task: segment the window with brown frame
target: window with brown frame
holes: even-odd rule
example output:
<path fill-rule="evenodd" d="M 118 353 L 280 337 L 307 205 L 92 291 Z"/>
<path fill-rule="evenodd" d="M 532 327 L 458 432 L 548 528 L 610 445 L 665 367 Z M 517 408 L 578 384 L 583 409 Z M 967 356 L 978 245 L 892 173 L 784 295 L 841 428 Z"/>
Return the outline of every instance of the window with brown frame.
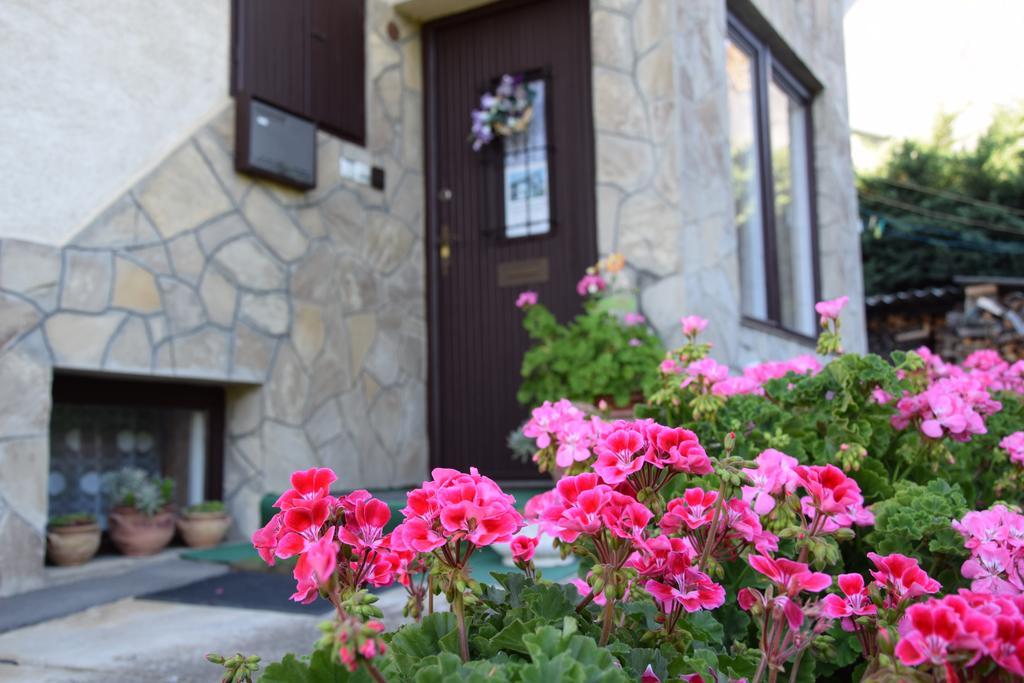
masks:
<path fill-rule="evenodd" d="M 813 132 L 811 113 L 812 91 L 776 59 L 771 46 L 730 13 L 726 48 L 731 164 L 740 267 L 741 305 L 743 318 L 811 338 L 817 332 L 813 306 L 818 297 L 818 262 L 814 189 Z"/>

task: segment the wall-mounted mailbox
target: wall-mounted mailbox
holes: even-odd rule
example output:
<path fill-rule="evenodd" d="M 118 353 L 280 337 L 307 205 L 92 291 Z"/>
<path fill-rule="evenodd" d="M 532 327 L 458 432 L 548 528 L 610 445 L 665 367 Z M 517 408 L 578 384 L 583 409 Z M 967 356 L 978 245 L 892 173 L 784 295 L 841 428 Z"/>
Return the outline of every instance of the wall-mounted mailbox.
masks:
<path fill-rule="evenodd" d="M 267 178 L 301 189 L 310 189 L 316 187 L 316 138 L 317 128 L 314 122 L 253 98 L 240 92 L 236 97 L 235 167 L 237 171 Z"/>

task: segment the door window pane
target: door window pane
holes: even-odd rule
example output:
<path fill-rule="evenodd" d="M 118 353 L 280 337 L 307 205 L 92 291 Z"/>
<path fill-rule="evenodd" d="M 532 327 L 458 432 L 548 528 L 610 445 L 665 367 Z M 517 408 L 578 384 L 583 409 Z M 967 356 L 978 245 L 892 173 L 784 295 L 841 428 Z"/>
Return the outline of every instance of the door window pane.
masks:
<path fill-rule="evenodd" d="M 545 103 L 545 81 L 541 79 L 528 81 L 527 87 L 533 92 L 532 117 L 525 131 L 503 137 L 504 171 L 505 237 L 510 238 L 535 236 L 550 233 L 550 193 Z"/>
<path fill-rule="evenodd" d="M 753 58 L 732 41 L 728 41 L 726 47 L 732 178 L 735 219 L 737 229 L 740 266 L 741 303 L 743 315 L 763 319 L 768 315 L 762 211 L 760 168 L 758 156 L 756 104 L 754 86 L 755 82 L 755 66 Z"/>
<path fill-rule="evenodd" d="M 811 209 L 810 196 L 807 117 L 807 108 L 772 81 L 768 86 L 772 169 L 774 188 L 775 235 L 779 284 L 780 322 L 786 328 L 809 335 L 815 332 L 813 259 L 811 233 Z"/>

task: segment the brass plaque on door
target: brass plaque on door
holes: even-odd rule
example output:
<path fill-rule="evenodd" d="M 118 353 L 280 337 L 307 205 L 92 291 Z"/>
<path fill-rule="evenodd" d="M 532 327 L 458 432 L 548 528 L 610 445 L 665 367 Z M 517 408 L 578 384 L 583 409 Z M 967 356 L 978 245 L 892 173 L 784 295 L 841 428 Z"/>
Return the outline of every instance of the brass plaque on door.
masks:
<path fill-rule="evenodd" d="M 547 257 L 509 261 L 498 264 L 497 277 L 499 287 L 512 287 L 544 283 L 549 280 L 549 261 Z"/>

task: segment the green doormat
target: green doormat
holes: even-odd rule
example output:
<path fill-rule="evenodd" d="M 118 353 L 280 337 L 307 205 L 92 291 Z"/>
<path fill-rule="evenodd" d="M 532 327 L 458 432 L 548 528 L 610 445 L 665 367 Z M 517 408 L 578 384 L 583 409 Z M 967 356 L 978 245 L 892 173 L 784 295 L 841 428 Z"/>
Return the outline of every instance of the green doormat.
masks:
<path fill-rule="evenodd" d="M 181 555 L 183 559 L 229 565 L 234 568 L 249 571 L 260 571 L 261 567 L 265 567 L 265 571 L 269 572 L 270 568 L 265 566 L 250 543 L 246 542 L 224 544 L 208 549 L 186 551 Z M 488 548 L 477 550 L 470 559 L 470 565 L 473 577 L 482 583 L 494 584 L 491 572 L 501 573 L 515 571 L 514 567 L 503 566 L 500 555 Z M 574 561 L 569 565 L 541 569 L 542 578 L 553 581 L 560 581 L 577 576 L 578 562 Z"/>

